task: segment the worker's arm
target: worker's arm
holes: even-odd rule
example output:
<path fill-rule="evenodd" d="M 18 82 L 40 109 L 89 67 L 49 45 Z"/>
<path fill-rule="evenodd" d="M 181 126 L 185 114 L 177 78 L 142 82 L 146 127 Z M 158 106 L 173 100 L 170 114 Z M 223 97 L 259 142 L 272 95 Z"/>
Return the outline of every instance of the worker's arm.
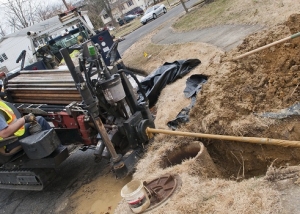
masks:
<path fill-rule="evenodd" d="M 25 124 L 25 120 L 23 116 L 22 118 L 17 119 L 15 122 L 7 126 L 4 129 L 0 130 L 0 137 L 5 138 L 12 136 L 13 136 L 14 133 L 18 130 Z"/>
<path fill-rule="evenodd" d="M 0 116 L 0 137 L 5 138 L 15 135 L 13 134 L 18 130 L 26 123 L 32 122 L 36 121 L 35 114 L 34 116 L 31 112 L 30 114 L 26 115 L 23 117 L 18 119 L 14 122 L 8 125 L 5 120 L 3 115 Z"/>

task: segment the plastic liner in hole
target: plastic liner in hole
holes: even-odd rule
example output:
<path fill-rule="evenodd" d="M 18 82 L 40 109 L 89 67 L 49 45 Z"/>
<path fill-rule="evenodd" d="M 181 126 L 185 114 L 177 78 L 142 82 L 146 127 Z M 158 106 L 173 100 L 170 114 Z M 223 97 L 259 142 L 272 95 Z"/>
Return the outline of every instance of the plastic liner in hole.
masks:
<path fill-rule="evenodd" d="M 255 113 L 255 115 L 262 117 L 264 117 L 274 119 L 283 119 L 291 116 L 295 116 L 300 115 L 300 103 L 298 103 L 286 108 L 281 110 L 277 112 L 271 112 L 259 113 Z"/>
<path fill-rule="evenodd" d="M 186 83 L 186 87 L 184 90 L 184 94 L 186 98 L 191 98 L 191 103 L 186 107 L 181 110 L 174 120 L 172 120 L 167 123 L 168 127 L 169 127 L 174 130 L 178 128 L 179 125 L 183 123 L 187 123 L 189 120 L 189 113 L 190 111 L 193 107 L 196 102 L 196 97 L 197 93 L 201 90 L 203 84 L 207 82 L 207 76 L 206 76 L 199 74 L 194 74 L 196 75 L 192 75 L 187 79 Z"/>
<path fill-rule="evenodd" d="M 200 64 L 202 62 L 198 59 L 189 59 L 187 60 L 182 60 L 174 61 L 173 63 L 169 63 L 167 62 L 149 75 L 143 80 L 141 82 L 141 88 L 138 89 L 140 90 L 144 90 L 147 97 L 149 101 L 149 106 L 150 108 L 154 106 L 157 101 L 158 98 L 162 89 L 168 84 L 169 84 L 182 77 L 188 73 L 194 68 Z"/>

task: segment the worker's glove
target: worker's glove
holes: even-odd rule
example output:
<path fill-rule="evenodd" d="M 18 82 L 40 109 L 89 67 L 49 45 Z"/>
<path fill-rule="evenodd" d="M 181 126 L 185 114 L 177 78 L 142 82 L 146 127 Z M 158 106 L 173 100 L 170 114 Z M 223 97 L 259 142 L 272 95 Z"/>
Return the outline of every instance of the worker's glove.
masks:
<path fill-rule="evenodd" d="M 24 116 L 25 122 L 26 123 L 31 123 L 36 122 L 36 118 L 34 114 L 30 113 L 30 114 Z"/>

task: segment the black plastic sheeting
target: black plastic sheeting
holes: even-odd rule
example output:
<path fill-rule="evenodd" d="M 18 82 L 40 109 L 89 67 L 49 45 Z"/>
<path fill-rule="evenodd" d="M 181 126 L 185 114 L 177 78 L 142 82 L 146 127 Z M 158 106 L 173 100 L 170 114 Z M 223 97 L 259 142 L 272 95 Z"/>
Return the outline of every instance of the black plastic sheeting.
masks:
<path fill-rule="evenodd" d="M 200 64 L 202 62 L 198 59 L 189 59 L 187 60 L 181 60 L 175 61 L 172 63 L 165 63 L 160 67 L 140 82 L 142 90 L 144 90 L 147 98 L 148 98 L 149 102 L 149 106 L 150 108 L 154 106 L 159 96 L 161 91 L 167 84 L 171 83 L 187 74 L 188 73 L 194 68 Z"/>
<path fill-rule="evenodd" d="M 174 120 L 170 121 L 167 123 L 168 127 L 169 127 L 174 130 L 178 128 L 179 125 L 183 123 L 187 123 L 189 120 L 189 113 L 190 111 L 193 107 L 196 102 L 196 96 L 197 94 L 201 89 L 203 85 L 203 84 L 207 82 L 207 77 L 203 75 L 199 74 L 194 74 L 196 75 L 192 75 L 187 79 L 186 83 L 186 87 L 184 90 L 184 94 L 186 98 L 191 98 L 191 103 L 186 107 L 181 110 Z"/>
<path fill-rule="evenodd" d="M 297 103 L 287 108 L 281 110 L 277 112 L 271 112 L 259 113 L 261 114 L 256 113 L 257 116 L 269 118 L 276 119 L 282 119 L 287 118 L 291 116 L 300 115 L 300 103 Z"/>

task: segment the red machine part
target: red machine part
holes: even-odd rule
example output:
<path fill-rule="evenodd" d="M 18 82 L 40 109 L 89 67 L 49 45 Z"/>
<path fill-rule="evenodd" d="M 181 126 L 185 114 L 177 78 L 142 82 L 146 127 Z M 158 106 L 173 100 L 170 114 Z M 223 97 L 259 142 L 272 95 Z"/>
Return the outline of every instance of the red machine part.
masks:
<path fill-rule="evenodd" d="M 91 128 L 85 120 L 85 115 L 79 115 L 77 118 L 78 123 L 80 130 L 81 135 L 85 145 L 96 145 L 97 143 L 96 135 L 92 136 L 91 135 Z"/>
<path fill-rule="evenodd" d="M 91 128 L 88 123 L 85 119 L 85 115 L 81 115 L 77 116 L 77 118 L 72 117 L 65 112 L 59 112 L 50 115 L 51 117 L 51 121 L 55 127 L 59 128 L 78 129 L 85 145 L 95 145 L 97 144 L 97 140 L 95 135 L 91 136 Z"/>
<path fill-rule="evenodd" d="M 54 125 L 55 127 L 62 128 L 74 128 L 78 129 L 78 124 L 76 120 L 68 115 L 66 112 L 56 112 L 58 113 L 54 113 L 48 116 L 52 117 L 51 118 L 51 121 Z"/>

